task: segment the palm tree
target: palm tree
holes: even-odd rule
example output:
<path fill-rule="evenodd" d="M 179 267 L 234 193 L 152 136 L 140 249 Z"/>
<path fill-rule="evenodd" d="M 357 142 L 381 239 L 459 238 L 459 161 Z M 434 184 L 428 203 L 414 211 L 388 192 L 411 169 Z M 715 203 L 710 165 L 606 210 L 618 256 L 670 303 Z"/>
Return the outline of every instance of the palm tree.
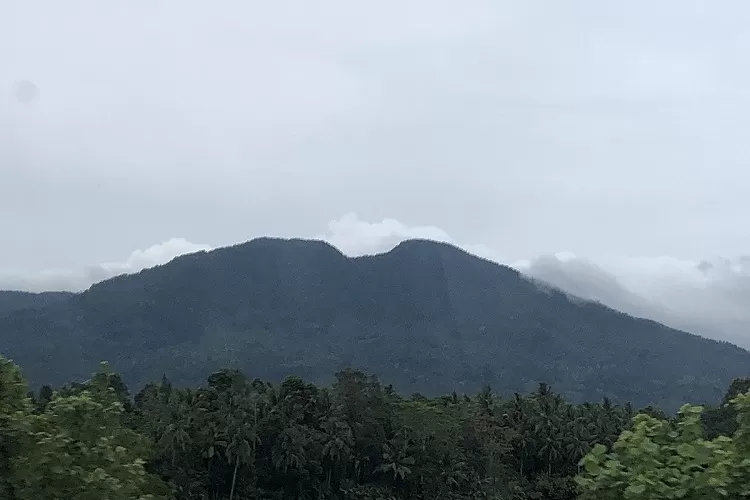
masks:
<path fill-rule="evenodd" d="M 323 423 L 323 429 L 325 434 L 324 443 L 322 450 L 323 457 L 328 459 L 330 463 L 327 471 L 326 482 L 327 486 L 330 490 L 332 473 L 336 469 L 338 464 L 345 464 L 349 462 L 353 443 L 353 437 L 350 427 L 344 422 L 339 420 L 334 417 L 330 417 Z"/>
<path fill-rule="evenodd" d="M 414 465 L 415 460 L 412 456 L 407 456 L 405 450 L 396 448 L 392 440 L 391 443 L 383 445 L 383 463 L 376 469 L 381 472 L 392 472 L 394 480 L 400 479 L 405 480 L 407 475 L 412 473 L 410 466 Z"/>
<path fill-rule="evenodd" d="M 447 489 L 449 491 L 458 487 L 468 479 L 467 469 L 467 465 L 465 461 L 459 457 L 455 457 L 448 455 L 443 457 L 440 469 L 440 482 L 442 486 L 439 493 L 438 498 L 442 497 L 443 490 Z"/>
<path fill-rule="evenodd" d="M 515 393 L 510 414 L 505 414 L 504 416 L 512 428 L 519 445 L 520 445 L 519 470 L 519 475 L 524 476 L 524 467 L 527 455 L 527 448 L 532 442 L 533 435 L 529 432 L 530 420 L 530 414 L 527 401 L 519 394 Z"/>
<path fill-rule="evenodd" d="M 226 448 L 226 455 L 230 465 L 233 461 L 234 466 L 229 500 L 233 499 L 235 490 L 237 474 L 240 465 L 249 462 L 252 456 L 252 446 L 248 440 L 248 436 L 240 431 L 238 432 L 234 432 L 231 439 Z"/>
<path fill-rule="evenodd" d="M 566 438 L 565 449 L 569 462 L 577 464 L 577 472 L 580 472 L 580 467 L 579 460 L 591 449 L 589 444 L 590 436 L 587 425 L 586 416 L 581 409 L 568 405 L 565 419 L 566 421 Z"/>
<path fill-rule="evenodd" d="M 255 463 L 256 447 L 260 442 L 258 428 L 260 399 L 256 393 L 250 393 L 248 384 L 240 387 L 234 387 L 222 394 L 220 407 L 218 411 L 226 425 L 222 433 L 214 432 L 215 442 L 207 448 L 209 456 L 213 455 L 213 449 L 217 446 L 224 447 L 227 460 L 233 467 L 230 495 L 230 500 L 233 499 L 235 490 L 238 471 L 243 464 Z M 226 436 L 226 440 L 216 438 Z"/>
<path fill-rule="evenodd" d="M 549 392 L 545 392 L 539 404 L 539 411 L 536 416 L 537 422 L 535 429 L 540 436 L 542 444 L 539 449 L 540 454 L 547 456 L 548 475 L 551 475 L 552 469 L 552 463 L 560 457 L 562 435 L 560 421 L 562 401 L 560 397 L 554 395 Z M 542 394 L 541 386 L 539 393 Z"/>
<path fill-rule="evenodd" d="M 412 472 L 411 468 L 416 461 L 409 451 L 412 444 L 412 440 L 410 436 L 411 430 L 405 427 L 398 430 L 394 438 L 389 440 L 383 444 L 382 459 L 383 462 L 378 466 L 377 470 L 381 472 L 392 472 L 394 481 L 400 479 L 403 481 Z"/>
<path fill-rule="evenodd" d="M 275 467 L 286 474 L 290 468 L 301 468 L 305 461 L 306 450 L 305 449 L 305 436 L 298 426 L 293 424 L 292 426 L 286 428 L 282 433 L 281 438 L 277 441 L 277 445 L 273 453 Z"/>
<path fill-rule="evenodd" d="M 192 416 L 188 414 L 180 414 L 176 420 L 168 424 L 160 440 L 160 444 L 170 452 L 171 456 L 171 464 L 174 469 L 176 461 L 176 455 L 178 450 L 182 451 L 186 451 L 186 445 L 190 442 L 191 438 L 189 430 L 192 423 Z"/>

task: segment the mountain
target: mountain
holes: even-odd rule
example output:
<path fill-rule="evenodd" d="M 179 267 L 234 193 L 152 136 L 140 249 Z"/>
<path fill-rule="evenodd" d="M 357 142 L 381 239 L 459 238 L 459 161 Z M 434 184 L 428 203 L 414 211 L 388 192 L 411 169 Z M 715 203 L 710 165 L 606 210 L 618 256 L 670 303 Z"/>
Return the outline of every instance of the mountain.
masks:
<path fill-rule="evenodd" d="M 733 378 L 750 374 L 750 353 L 733 345 L 713 341 L 630 316 L 528 280 L 513 269 L 480 259 L 450 245 L 420 240 L 405 241 L 386 254 L 349 258 L 325 242 L 263 238 L 239 245 L 179 257 L 165 265 L 104 281 L 77 295 L 32 309 L 15 310 L 0 318 L 0 351 L 20 364 L 34 385 L 87 377 L 100 360 L 108 360 L 130 385 L 141 385 L 167 374 L 176 384 L 197 384 L 218 367 L 240 367 L 250 376 L 277 380 L 290 373 L 327 384 L 336 370 L 350 365 L 373 372 L 400 391 L 429 394 L 474 391 L 488 383 L 498 392 L 526 391 L 544 380 L 573 401 L 597 400 L 604 396 L 638 405 L 656 404 L 669 410 L 686 401 L 717 402 Z"/>
<path fill-rule="evenodd" d="M 19 291 L 4 291 L 0 290 L 0 316 L 4 316 L 13 311 L 23 309 L 43 307 L 52 304 L 71 298 L 74 294 L 69 292 L 52 292 L 34 293 Z"/>

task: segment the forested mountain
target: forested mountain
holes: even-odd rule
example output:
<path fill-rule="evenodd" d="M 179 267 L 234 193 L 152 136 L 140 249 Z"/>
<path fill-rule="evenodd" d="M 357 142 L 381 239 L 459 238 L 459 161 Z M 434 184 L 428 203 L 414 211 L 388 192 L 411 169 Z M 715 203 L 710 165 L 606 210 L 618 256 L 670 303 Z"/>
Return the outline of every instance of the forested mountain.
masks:
<path fill-rule="evenodd" d="M 474 392 L 487 383 L 500 393 L 531 390 L 544 380 L 571 401 L 599 400 L 604 396 L 642 406 L 653 404 L 672 410 L 684 401 L 717 402 L 733 378 L 750 374 L 750 353 L 740 348 L 671 329 L 651 321 L 637 319 L 602 306 L 569 298 L 565 293 L 530 282 L 514 270 L 476 257 L 447 244 L 416 240 L 404 242 L 388 253 L 351 259 L 324 242 L 261 238 L 244 244 L 180 257 L 165 265 L 100 283 L 67 300 L 35 309 L 16 310 L 0 318 L 0 350 L 23 366 L 33 385 L 86 378 L 102 358 L 108 360 L 130 385 L 138 386 L 167 374 L 176 384 L 194 386 L 219 367 L 240 368 L 250 376 L 278 381 L 291 373 L 319 383 L 330 383 L 332 374 L 348 365 L 374 372 L 402 393 Z"/>
<path fill-rule="evenodd" d="M 75 294 L 68 292 L 53 292 L 33 293 L 21 291 L 4 291 L 0 290 L 0 317 L 13 311 L 28 308 L 38 308 L 57 303 L 72 297 Z"/>

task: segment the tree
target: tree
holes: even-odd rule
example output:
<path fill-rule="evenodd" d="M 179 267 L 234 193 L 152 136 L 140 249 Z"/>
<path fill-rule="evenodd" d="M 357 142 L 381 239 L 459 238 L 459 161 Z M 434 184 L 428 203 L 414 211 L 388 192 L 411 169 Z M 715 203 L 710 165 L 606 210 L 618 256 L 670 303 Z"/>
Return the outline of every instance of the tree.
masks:
<path fill-rule="evenodd" d="M 178 419 L 167 426 L 165 431 L 159 444 L 169 451 L 171 458 L 171 465 L 175 468 L 177 451 L 186 451 L 186 445 L 190 442 L 191 438 L 189 432 L 189 428 L 192 424 L 191 417 L 189 415 Z"/>
<path fill-rule="evenodd" d="M 702 407 L 687 405 L 682 407 L 675 422 L 661 420 L 646 414 L 640 414 L 634 417 L 632 430 L 624 430 L 609 452 L 604 445 L 599 444 L 581 461 L 585 471 L 576 479 L 582 491 L 581 499 L 636 499 L 641 500 L 679 498 L 689 500 L 716 498 L 743 498 L 750 495 L 750 413 L 750 392 L 733 398 L 731 403 L 737 410 L 738 429 L 732 437 L 720 436 L 710 440 L 705 439 L 701 423 Z"/>
<path fill-rule="evenodd" d="M 114 390 L 110 389 L 103 392 L 82 391 L 64 396 L 54 396 L 41 414 L 35 415 L 23 409 L 24 425 L 21 438 L 27 445 L 11 457 L 12 471 L 10 481 L 16 500 L 36 500 L 41 498 L 79 500 L 99 500 L 105 498 L 111 500 L 145 500 L 165 497 L 168 492 L 166 485 L 145 471 L 145 461 L 149 458 L 150 444 L 144 437 L 123 426 L 123 406 Z M 28 401 L 16 405 L 28 408 Z"/>
<path fill-rule="evenodd" d="M 508 499 L 575 500 L 574 473 L 602 451 L 599 447 L 584 462 L 579 459 L 597 442 L 623 464 L 632 464 L 631 478 L 619 468 L 615 470 L 636 484 L 640 474 L 649 477 L 648 460 L 642 455 L 633 460 L 617 455 L 626 440 L 625 426 L 636 435 L 645 433 L 656 445 L 657 461 L 687 477 L 696 471 L 679 465 L 692 450 L 701 450 L 700 438 L 687 419 L 651 419 L 652 431 L 626 425 L 634 410 L 605 400 L 600 403 L 570 404 L 543 383 L 535 393 L 504 399 L 486 389 L 474 396 L 453 394 L 435 398 L 424 396 L 405 398 L 379 384 L 376 378 L 355 370 L 341 371 L 331 389 L 321 388 L 290 375 L 280 385 L 249 379 L 235 370 L 222 370 L 210 376 L 206 388 L 176 388 L 163 376 L 161 383 L 148 384 L 136 395 L 131 410 L 126 386 L 106 365 L 87 382 L 46 389 L 32 404 L 19 370 L 11 363 L 0 359 L 0 500 L 43 498 L 80 500 L 166 497 L 169 492 L 164 482 L 170 483 L 175 500 L 237 500 L 249 498 L 281 499 L 444 500 Z M 719 439 L 711 446 L 734 457 L 750 456 L 749 423 L 743 423 L 728 447 Z M 605 498 L 629 498 L 592 472 L 590 466 L 581 473 L 580 481 L 593 480 L 598 486 L 584 495 Z M 742 460 L 732 460 L 725 490 L 736 498 L 745 477 Z M 688 446 L 678 447 L 670 437 L 674 431 Z M 599 468 L 615 463 L 607 457 Z M 697 488 L 684 488 L 686 495 Z"/>
<path fill-rule="evenodd" d="M 351 430 L 345 422 L 338 420 L 335 416 L 331 416 L 323 423 L 324 439 L 322 450 L 323 457 L 326 465 L 326 487 L 330 490 L 333 474 L 338 470 L 342 470 L 344 476 L 346 472 L 346 465 L 351 461 L 351 451 L 353 443 L 353 438 Z"/>
<path fill-rule="evenodd" d="M 377 469 L 379 472 L 383 472 L 391 474 L 394 481 L 400 480 L 405 481 L 412 472 L 411 468 L 415 463 L 415 459 L 411 455 L 409 450 L 411 441 L 407 431 L 403 429 L 393 438 L 383 445 L 382 462 Z"/>
<path fill-rule="evenodd" d="M 26 384 L 17 366 L 10 361 L 0 356 L 0 499 L 15 499 L 13 480 L 16 475 L 13 459 L 18 456 L 27 453 L 28 440 L 25 425 L 31 413 L 31 405 L 26 395 Z"/>

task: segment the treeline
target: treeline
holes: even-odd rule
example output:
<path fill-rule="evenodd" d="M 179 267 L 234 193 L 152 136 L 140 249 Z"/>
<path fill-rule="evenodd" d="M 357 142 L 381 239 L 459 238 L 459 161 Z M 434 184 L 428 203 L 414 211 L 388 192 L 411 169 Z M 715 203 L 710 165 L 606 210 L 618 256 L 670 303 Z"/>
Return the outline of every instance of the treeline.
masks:
<path fill-rule="evenodd" d="M 21 500 L 43 498 L 85 500 L 180 499 L 364 499 L 574 499 L 581 493 L 607 498 L 639 498 L 616 495 L 619 482 L 607 483 L 600 473 L 617 458 L 619 442 L 644 434 L 643 422 L 660 423 L 666 440 L 682 421 L 670 419 L 652 408 L 636 413 L 629 405 L 617 406 L 608 401 L 570 405 L 543 383 L 533 394 L 499 399 L 488 388 L 473 396 L 453 394 L 439 398 L 403 397 L 364 373 L 350 369 L 339 372 L 331 388 L 320 388 L 293 376 L 276 385 L 225 369 L 210 376 L 204 388 L 176 388 L 166 379 L 146 386 L 132 398 L 120 377 L 105 366 L 87 382 L 28 394 L 18 368 L 0 357 L 0 499 Z M 702 416 L 711 434 L 735 432 L 737 411 L 728 406 Z M 743 389 L 740 381 L 729 392 Z"/>

